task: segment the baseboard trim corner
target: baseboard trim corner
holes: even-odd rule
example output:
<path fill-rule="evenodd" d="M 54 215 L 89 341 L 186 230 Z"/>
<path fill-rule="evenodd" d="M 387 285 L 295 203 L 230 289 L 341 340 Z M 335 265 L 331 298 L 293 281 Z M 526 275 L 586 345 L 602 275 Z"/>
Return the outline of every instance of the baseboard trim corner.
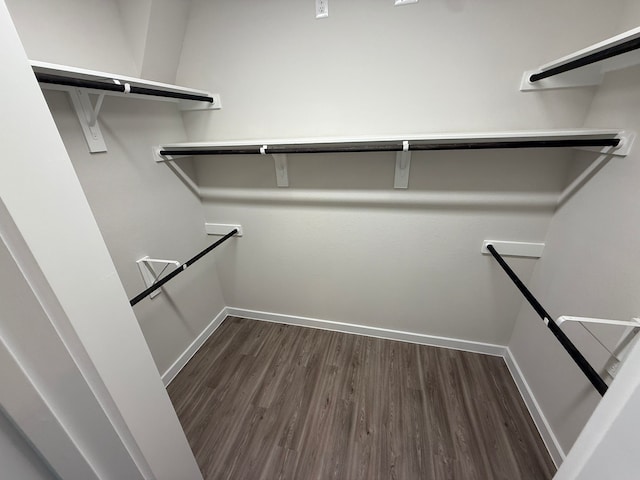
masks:
<path fill-rule="evenodd" d="M 453 338 L 436 336 L 383 328 L 304 317 L 266 312 L 232 307 L 227 307 L 227 315 L 251 319 L 327 330 L 406 342 L 485 354 L 495 356 L 504 356 L 505 346 Z"/>
<path fill-rule="evenodd" d="M 545 416 L 512 353 L 509 347 L 505 347 L 504 358 L 508 368 L 539 432 L 556 467 L 559 467 L 565 459 L 566 455 Z"/>
<path fill-rule="evenodd" d="M 228 315 L 227 307 L 224 307 L 209 324 L 165 372 L 161 377 L 165 387 L 167 387 L 171 382 L 205 342 L 221 324 Z"/>

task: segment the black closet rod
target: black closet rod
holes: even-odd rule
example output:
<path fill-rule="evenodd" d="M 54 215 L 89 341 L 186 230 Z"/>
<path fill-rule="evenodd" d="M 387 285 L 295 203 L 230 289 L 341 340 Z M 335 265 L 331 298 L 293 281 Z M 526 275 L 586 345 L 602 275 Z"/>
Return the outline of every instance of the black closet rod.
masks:
<path fill-rule="evenodd" d="M 233 146 L 226 146 L 196 149 L 162 149 L 159 154 L 165 156 L 173 156 L 246 154 L 325 153 L 395 151 L 403 151 L 403 142 L 395 141 L 388 142 L 356 143 L 351 142 L 316 144 L 292 144 L 270 145 L 265 149 L 263 145 Z M 409 141 L 408 151 L 461 150 L 492 149 L 527 148 L 585 147 L 595 147 L 618 146 L 621 140 L 617 138 L 602 138 L 598 139 L 565 139 L 543 140 L 518 140 L 462 142 L 445 142 L 439 143 L 419 141 Z"/>
<path fill-rule="evenodd" d="M 545 323 L 574 361 L 601 395 L 606 393 L 608 386 L 571 341 L 555 322 L 549 314 L 527 288 L 492 245 L 487 245 L 488 250 L 500 265 L 533 308 Z"/>
<path fill-rule="evenodd" d="M 92 80 L 73 78 L 36 72 L 35 75 L 39 83 L 45 83 L 84 88 L 120 92 L 125 92 L 126 88 L 124 82 L 121 84 L 110 83 Z M 153 96 L 199 101 L 213 103 L 213 98 L 209 96 L 192 94 L 131 85 L 130 84 L 128 93 Z"/>
<path fill-rule="evenodd" d="M 613 57 L 635 50 L 640 48 L 640 38 L 636 38 L 627 41 L 587 55 L 583 57 L 572 60 L 566 63 L 535 74 L 532 74 L 528 80 L 532 83 L 543 79 L 601 61 Z"/>
<path fill-rule="evenodd" d="M 236 228 L 196 255 L 164 277 L 130 300 L 130 304 L 132 307 L 154 291 L 161 287 L 169 281 L 181 273 L 187 268 L 221 244 L 239 232 Z"/>

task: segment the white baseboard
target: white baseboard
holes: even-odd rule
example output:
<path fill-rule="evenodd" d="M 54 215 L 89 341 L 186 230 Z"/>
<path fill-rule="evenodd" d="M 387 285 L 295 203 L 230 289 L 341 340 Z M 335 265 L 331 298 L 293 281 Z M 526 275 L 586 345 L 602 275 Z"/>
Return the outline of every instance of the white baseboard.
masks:
<path fill-rule="evenodd" d="M 226 306 L 219 313 L 202 332 L 187 348 L 178 358 L 166 371 L 161 378 L 166 388 L 175 377 L 195 354 L 204 343 L 220 325 L 228 315 Z"/>
<path fill-rule="evenodd" d="M 566 455 L 550 426 L 523 374 L 510 349 L 507 346 L 505 349 L 504 358 L 508 368 L 530 413 L 533 420 L 556 466 L 559 467 L 565 459 Z"/>
<path fill-rule="evenodd" d="M 495 356 L 504 356 L 505 346 L 445 337 L 436 336 L 382 328 L 304 317 L 250 310 L 232 307 L 227 307 L 227 315 L 257 320 L 294 325 L 368 336 L 373 337 L 439 347 L 485 354 Z"/>

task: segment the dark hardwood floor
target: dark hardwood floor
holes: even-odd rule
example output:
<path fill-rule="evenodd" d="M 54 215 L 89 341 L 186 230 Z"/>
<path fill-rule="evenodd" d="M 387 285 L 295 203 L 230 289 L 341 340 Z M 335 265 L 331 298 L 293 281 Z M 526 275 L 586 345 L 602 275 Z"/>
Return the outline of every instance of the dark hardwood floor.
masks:
<path fill-rule="evenodd" d="M 167 388 L 205 479 L 214 479 L 453 479 L 458 480 L 517 479 L 550 479 L 556 471 L 502 358 L 314 329 L 228 317 Z"/>

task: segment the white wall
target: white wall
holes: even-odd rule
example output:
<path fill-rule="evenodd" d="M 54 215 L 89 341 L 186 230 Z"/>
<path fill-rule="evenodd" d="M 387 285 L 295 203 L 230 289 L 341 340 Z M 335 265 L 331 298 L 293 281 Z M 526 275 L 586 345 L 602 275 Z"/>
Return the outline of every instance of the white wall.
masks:
<path fill-rule="evenodd" d="M 626 318 L 638 312 L 632 286 L 638 284 L 627 215 L 612 215 L 621 204 L 627 214 L 637 207 L 632 193 L 638 173 L 632 158 L 613 160 L 553 217 L 548 198 L 564 186 L 572 166 L 569 152 L 482 152 L 414 155 L 409 192 L 391 190 L 394 158 L 390 155 L 334 155 L 289 157 L 291 190 L 276 190 L 271 158 L 240 157 L 197 160 L 192 166 L 203 192 L 204 216 L 190 191 L 164 166 L 152 165 L 147 146 L 161 142 L 192 140 L 576 127 L 586 120 L 589 126 L 634 128 L 630 105 L 637 99 L 637 70 L 610 75 L 589 109 L 595 89 L 522 94 L 516 90 L 523 71 L 619 32 L 621 10 L 628 13 L 622 23 L 629 29 L 636 8 L 629 2 L 566 1 L 562 2 L 425 2 L 395 9 L 388 0 L 332 2 L 328 20 L 314 20 L 313 2 L 193 1 L 177 77 L 178 83 L 222 93 L 223 111 L 184 113 L 186 133 L 170 105 L 107 99 L 102 119 L 110 153 L 89 157 L 67 102 L 61 93 L 46 96 L 129 297 L 141 286 L 133 261 L 145 254 L 183 259 L 206 243 L 201 220 L 244 224 L 246 237 L 221 249 L 216 262 L 221 282 L 203 265 L 178 278 L 159 299 L 137 306 L 137 314 L 159 370 L 163 371 L 224 305 L 504 344 L 509 338 L 515 317 L 519 317 L 510 345 L 562 447 L 568 450 L 598 401 L 588 385 L 518 295 L 495 263 L 477 253 L 483 238 L 539 241 L 548 233 L 546 254 L 537 264 L 531 285 L 552 312 Z M 9 0 L 11 10 L 31 58 L 129 74 L 144 70 L 144 60 L 156 58 L 157 50 L 128 50 L 125 39 L 133 28 L 115 2 L 58 2 Z M 598 366 L 603 356 L 584 334 L 575 328 L 570 333 Z M 536 261 L 518 259 L 510 262 L 527 281 Z M 171 58 L 177 56 L 179 39 L 173 35 Z M 602 331 L 606 342 L 615 342 L 616 333 Z M 580 154 L 575 165 L 590 161 L 590 154 Z M 147 29 L 139 43 L 153 37 Z M 155 70 L 161 77 L 172 71 Z"/>
<path fill-rule="evenodd" d="M 629 319 L 640 314 L 638 291 L 640 283 L 638 239 L 640 230 L 637 220 L 640 203 L 638 184 L 640 177 L 640 155 L 636 147 L 627 158 L 614 158 L 576 195 L 555 214 L 546 239 L 547 245 L 544 256 L 538 263 L 530 284 L 532 290 L 553 316 L 564 314 L 605 318 Z M 530 308 L 525 305 L 521 311 L 509 345 L 564 450 L 568 451 L 599 401 L 599 396 Z M 636 113 L 640 107 L 640 68 L 634 68 L 608 74 L 604 84 L 598 89 L 585 124 L 589 127 L 613 126 L 638 131 L 640 127 Z M 609 355 L 583 330 L 576 325 L 563 328 L 599 370 Z M 611 350 L 621 333 L 621 329 L 591 327 Z"/>
<path fill-rule="evenodd" d="M 77 119 L 66 94 L 48 91 L 46 95 L 52 113 L 128 296 L 132 298 L 146 288 L 135 261 L 145 256 L 185 261 L 206 246 L 209 241 L 204 232 L 204 218 L 200 201 L 166 165 L 155 164 L 150 149 L 162 142 L 187 140 L 178 104 L 148 100 L 109 97 L 104 101 L 99 120 L 109 152 L 94 154 L 89 153 Z M 159 80 L 172 80 L 171 68 L 174 76 L 182 39 L 170 34 L 172 48 L 166 48 L 152 40 L 165 28 L 184 28 L 189 2 L 154 1 L 148 5 L 147 14 L 154 14 L 144 22 L 144 7 L 141 13 L 131 6 L 124 8 L 115 1 L 83 2 L 69 0 L 48 11 L 51 2 L 31 0 L 27 2 L 10 2 L 11 11 L 21 38 L 27 43 L 29 56 L 45 61 L 58 61 L 77 66 L 134 75 L 143 69 L 154 70 Z M 164 293 L 151 300 L 146 299 L 136 306 L 135 312 L 160 373 L 164 373 L 224 307 L 212 255 L 164 287 Z M 76 38 L 68 43 L 63 32 L 69 29 L 70 20 L 82 24 L 97 24 L 96 30 L 84 40 Z M 137 25 L 143 33 L 140 49 L 129 49 L 123 32 L 134 35 Z M 48 12 L 46 29 L 37 29 L 42 10 Z M 181 163 L 187 171 L 192 170 L 189 160 Z M 169 58 L 159 58 L 158 50 L 164 50 Z M 129 71 L 134 63 L 141 63 L 133 72 Z M 118 7 L 127 23 L 124 28 Z M 73 10 L 73 16 L 67 16 L 67 10 Z"/>
<path fill-rule="evenodd" d="M 640 389 L 636 389 L 632 395 L 619 411 L 620 415 L 611 419 L 611 423 L 607 424 L 597 448 L 591 454 L 581 467 L 577 476 L 559 474 L 558 479 L 567 478 L 578 478 L 582 480 L 599 480 L 603 478 L 615 478 L 619 480 L 633 480 L 637 478 L 639 465 L 634 447 L 640 425 L 640 417 L 638 413 L 638 404 L 640 404 Z"/>
<path fill-rule="evenodd" d="M 225 1 L 195 0 L 186 34 L 177 82 L 221 93 L 224 109 L 216 113 L 193 113 L 186 115 L 188 130 L 193 140 L 275 137 L 364 135 L 564 127 L 574 127 L 582 123 L 593 89 L 549 93 L 543 97 L 518 92 L 522 72 L 616 33 L 620 1 L 575 0 L 534 2 L 493 0 L 422 1 L 414 5 L 394 7 L 391 0 L 332 0 L 329 19 L 314 19 L 314 1 L 282 0 L 259 2 L 252 0 Z"/>
<path fill-rule="evenodd" d="M 32 480 L 56 480 L 55 475 L 46 464 L 31 447 L 23 437 L 19 431 L 9 420 L 0 409 L 0 465 L 2 465 L 3 474 L 9 479 Z"/>
<path fill-rule="evenodd" d="M 191 0 L 116 0 L 128 40 L 127 44 L 134 59 L 136 70 L 135 76 L 167 83 L 175 83 L 176 72 L 182 49 L 182 43 L 184 36 L 191 5 Z"/>
<path fill-rule="evenodd" d="M 152 3 L 153 0 L 138 0 L 134 1 L 126 0 L 115 0 L 120 16 L 127 46 L 136 68 L 134 76 L 141 77 L 142 68 L 147 41 L 147 35 L 149 27 Z"/>
<path fill-rule="evenodd" d="M 30 59 L 75 66 L 84 68 L 136 76 L 135 63 L 129 47 L 115 0 L 57 0 L 53 2 L 45 0 L 5 0 L 14 22 L 18 28 L 21 40 Z"/>
<path fill-rule="evenodd" d="M 182 51 L 183 43 L 189 17 L 191 5 L 191 0 L 153 0 L 149 23 L 144 60 L 140 74 L 142 78 L 155 80 L 168 83 L 176 83 L 176 74 Z"/>
<path fill-rule="evenodd" d="M 77 119 L 66 94 L 61 92 L 47 92 L 46 98 L 82 186 L 128 296 L 132 298 L 146 288 L 135 260 L 147 256 L 184 262 L 212 242 L 204 233 L 204 218 L 200 201 L 168 166 L 153 162 L 151 147 L 169 139 L 184 140 L 185 136 L 180 115 L 175 104 L 171 103 L 110 97 L 104 101 L 100 121 L 108 149 L 107 153 L 93 154 L 89 153 Z M 159 296 L 141 301 L 134 310 L 160 373 L 164 373 L 225 306 L 215 269 L 215 256 L 210 255 L 166 285 Z"/>
<path fill-rule="evenodd" d="M 630 353 L 628 360 L 621 368 L 616 380 L 594 412 L 576 441 L 574 446 L 554 478 L 558 480 L 598 480 L 604 478 L 613 478 L 621 480 L 631 480 L 636 478 L 640 463 L 634 449 L 640 422 L 640 373 L 637 367 L 640 357 L 640 344 L 636 344 Z"/>
<path fill-rule="evenodd" d="M 242 224 L 246 235 L 218 257 L 217 263 L 225 299 L 230 306 L 506 345 L 521 299 L 490 258 L 479 254 L 483 239 L 491 238 L 531 241 L 543 241 L 552 211 L 551 203 L 564 180 L 565 152 L 506 152 L 413 154 L 410 192 L 392 191 L 394 154 L 289 156 L 290 189 L 275 189 L 273 160 L 269 158 L 233 156 L 198 160 L 196 165 L 208 221 Z M 534 259 L 513 259 L 526 277 L 533 269 Z"/>
<path fill-rule="evenodd" d="M 0 196 L 4 211 L 0 219 L 4 242 L 6 230 L 11 233 L 13 244 L 11 254 L 55 330 L 120 439 L 141 473 L 160 479 L 197 479 L 201 476 L 131 309 L 121 283 L 49 111 L 4 4 L 0 1 L 0 32 L 2 65 L 12 74 L 3 76 L 0 97 L 3 113 L 0 137 L 6 153 L 1 157 Z M 91 417 L 83 427 L 99 437 L 102 430 Z M 83 418 L 70 407 L 76 407 L 72 394 L 65 404 L 71 419 Z M 91 447 L 91 452 L 104 459 L 105 452 Z M 39 356 L 31 352 L 27 356 L 31 362 L 38 362 Z M 48 438 L 48 444 L 57 447 L 59 438 Z M 107 471 L 116 473 L 119 466 L 107 464 Z M 49 400 L 46 392 L 39 391 L 45 401 Z M 59 366 L 58 362 L 51 362 L 51 369 Z M 25 361 L 20 368 L 30 368 Z M 64 395 L 65 391 L 58 386 L 58 392 Z M 44 340 L 35 330 L 39 342 Z"/>
<path fill-rule="evenodd" d="M 552 314 L 598 315 L 629 319 L 637 305 L 632 293 L 636 284 L 632 248 L 636 237 L 628 232 L 628 217 L 636 205 L 631 195 L 636 177 L 632 158 L 614 160 L 556 214 L 547 237 L 552 211 L 488 207 L 483 199 L 488 191 L 539 193 L 555 192 L 577 171 L 596 157 L 582 152 L 568 166 L 558 153 L 539 151 L 530 155 L 517 152 L 414 154 L 409 192 L 391 191 L 393 155 L 347 155 L 289 156 L 290 190 L 276 190 L 271 158 L 247 157 L 199 159 L 196 164 L 207 220 L 243 224 L 246 235 L 218 264 L 226 301 L 233 306 L 506 344 L 518 319 L 510 345 L 562 448 L 567 452 L 599 400 L 592 389 L 492 260 L 477 255 L 478 244 L 485 238 L 537 241 L 547 238 L 547 248 L 531 284 Z M 637 122 L 615 111 L 632 112 L 632 94 L 616 103 L 604 117 L 598 100 L 608 88 L 602 87 L 591 110 L 595 88 L 527 93 L 517 91 L 522 72 L 637 25 L 634 2 L 425 2 L 395 9 L 389 2 L 332 2 L 328 20 L 313 19 L 313 2 L 277 1 L 272 3 L 194 1 L 178 76 L 180 82 L 220 92 L 224 108 L 214 115 L 196 112 L 184 115 L 190 140 L 276 138 L 566 127 L 581 126 L 590 111 L 588 126 L 633 129 Z M 602 367 L 606 354 L 580 327 L 566 326 L 567 331 L 594 364 Z M 536 261 L 509 260 L 526 283 Z M 463 194 L 472 194 L 474 206 L 450 206 Z M 598 333 L 611 346 L 620 333 L 599 329 Z M 521 174 L 504 177 L 505 166 Z M 397 196 L 408 204 L 388 199 Z M 615 215 L 620 204 L 625 214 Z"/>
<path fill-rule="evenodd" d="M 541 242 L 553 212 L 548 201 L 545 208 L 531 208 L 531 204 L 558 193 L 566 182 L 571 151 L 414 153 L 409 191 L 392 191 L 394 160 L 393 154 L 311 155 L 289 157 L 290 189 L 275 189 L 272 158 L 244 157 L 200 159 L 195 163 L 208 222 L 242 223 L 246 233 L 230 255 L 221 255 L 218 264 L 225 300 L 232 306 L 502 344 L 507 343 L 522 300 L 490 258 L 479 255 L 480 244 L 487 238 Z M 331 2 L 329 19 L 315 20 L 312 2 L 277 1 L 273 2 L 228 2 L 194 1 L 177 80 L 221 93 L 224 109 L 215 113 L 185 113 L 185 123 L 191 140 L 430 132 L 580 126 L 594 91 L 590 89 L 538 96 L 519 93 L 518 86 L 523 71 L 613 32 L 617 15 L 600 2 L 535 2 L 426 2 L 395 9 L 390 1 Z M 526 280 L 536 261 L 516 258 L 513 263 Z M 582 28 L 566 33 L 580 3 Z M 526 195 L 526 201 L 515 204 L 509 196 Z M 505 196 L 497 202 L 488 199 L 494 194 Z"/>

